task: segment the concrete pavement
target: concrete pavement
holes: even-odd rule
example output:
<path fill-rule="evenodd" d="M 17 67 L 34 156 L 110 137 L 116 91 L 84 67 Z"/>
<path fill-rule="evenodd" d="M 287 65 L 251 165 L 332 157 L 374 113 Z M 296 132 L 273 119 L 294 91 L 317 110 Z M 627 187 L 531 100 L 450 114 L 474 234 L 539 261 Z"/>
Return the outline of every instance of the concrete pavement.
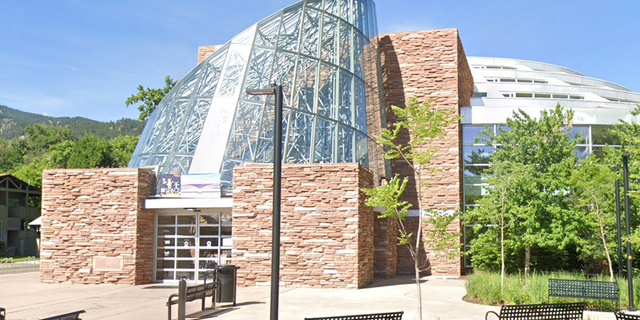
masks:
<path fill-rule="evenodd" d="M 177 285 L 153 284 L 140 286 L 106 285 L 40 284 L 38 272 L 20 274 L 0 275 L 0 306 L 7 310 L 7 320 L 26 320 L 37 319 L 82 309 L 87 311 L 81 318 L 85 320 L 103 319 L 110 320 L 126 320 L 167 319 L 167 308 L 165 304 L 169 295 L 177 292 Z M 348 289 L 280 288 L 279 320 L 300 319 L 311 317 L 397 311 L 405 311 L 403 319 L 409 320 L 417 319 L 416 286 L 409 276 L 401 276 L 393 279 L 376 281 L 373 285 L 360 290 Z M 482 320 L 487 311 L 500 308 L 468 303 L 461 299 L 465 295 L 464 280 L 425 278 L 422 284 L 424 307 L 424 319 L 453 320 L 461 319 Z M 216 309 L 201 311 L 199 301 L 187 303 L 187 319 L 269 319 L 270 287 L 247 287 L 238 289 L 238 305 L 219 304 Z M 586 313 L 585 319 L 600 320 L 611 320 L 616 318 L 610 313 Z M 173 318 L 177 317 L 177 306 L 173 306 Z M 208 299 L 207 307 L 211 306 Z"/>

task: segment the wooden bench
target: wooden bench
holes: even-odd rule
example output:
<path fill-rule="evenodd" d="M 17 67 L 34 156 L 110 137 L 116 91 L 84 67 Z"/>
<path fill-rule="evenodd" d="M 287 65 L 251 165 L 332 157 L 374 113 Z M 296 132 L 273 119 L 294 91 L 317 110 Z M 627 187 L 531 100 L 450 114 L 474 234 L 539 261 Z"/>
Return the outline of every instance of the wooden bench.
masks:
<path fill-rule="evenodd" d="M 615 315 L 617 320 L 640 320 L 640 315 L 628 314 L 627 314 L 620 312 L 616 312 Z"/>
<path fill-rule="evenodd" d="M 488 319 L 489 314 L 494 314 L 499 319 L 538 320 L 550 320 L 554 319 L 571 320 L 582 320 L 586 302 L 578 302 L 576 303 L 565 303 L 543 304 L 517 305 L 503 305 L 501 308 L 499 313 L 492 311 L 487 312 L 485 316 L 485 320 Z"/>
<path fill-rule="evenodd" d="M 187 287 L 186 289 L 185 302 L 190 302 L 198 299 L 202 300 L 201 310 L 205 310 L 205 300 L 208 296 L 212 298 L 212 307 L 215 307 L 215 293 L 218 286 L 218 282 L 209 282 L 211 283 L 206 283 Z M 168 320 L 171 320 L 172 310 L 171 306 L 179 303 L 179 293 L 175 293 L 170 295 L 166 304 L 168 308 Z"/>
<path fill-rule="evenodd" d="M 352 315 L 321 317 L 305 318 L 305 320 L 402 320 L 403 310 L 398 312 L 379 313 L 371 314 Z"/>
<path fill-rule="evenodd" d="M 619 293 L 620 291 L 617 282 L 597 281 L 558 279 L 548 279 L 548 297 L 563 297 L 587 299 L 602 300 L 610 300 L 616 302 L 616 310 L 619 310 Z"/>
<path fill-rule="evenodd" d="M 81 314 L 87 312 L 84 310 L 79 310 L 73 312 L 62 314 L 55 316 L 50 317 L 41 319 L 39 320 L 81 320 L 80 315 Z"/>

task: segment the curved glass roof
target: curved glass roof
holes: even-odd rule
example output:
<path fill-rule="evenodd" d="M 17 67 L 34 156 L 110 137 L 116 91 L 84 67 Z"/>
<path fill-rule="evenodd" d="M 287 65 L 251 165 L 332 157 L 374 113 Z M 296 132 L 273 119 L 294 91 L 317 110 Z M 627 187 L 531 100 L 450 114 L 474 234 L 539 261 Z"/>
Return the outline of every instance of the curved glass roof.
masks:
<path fill-rule="evenodd" d="M 267 163 L 273 160 L 273 130 L 274 102 L 272 96 L 252 96 L 245 93 L 246 88 L 267 88 L 273 83 L 283 85 L 284 96 L 283 125 L 283 161 L 289 163 L 359 162 L 368 167 L 373 157 L 367 136 L 368 119 L 382 119 L 384 115 L 367 115 L 367 109 L 383 112 L 379 90 L 380 79 L 378 70 L 375 7 L 373 0 L 305 0 L 290 6 L 266 18 L 238 35 L 199 64 L 171 90 L 150 117 L 128 167 L 159 166 L 159 173 L 221 173 L 222 186 L 228 190 L 231 183 L 233 166 L 249 163 Z"/>

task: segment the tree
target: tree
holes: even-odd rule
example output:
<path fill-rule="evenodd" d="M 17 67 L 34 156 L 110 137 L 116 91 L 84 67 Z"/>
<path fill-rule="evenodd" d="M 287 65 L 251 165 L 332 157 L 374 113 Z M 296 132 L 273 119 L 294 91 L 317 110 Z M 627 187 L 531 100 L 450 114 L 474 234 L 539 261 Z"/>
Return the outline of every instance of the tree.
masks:
<path fill-rule="evenodd" d="M 490 192 L 484 203 L 505 201 L 514 211 L 508 215 L 513 217 L 510 224 L 505 227 L 505 232 L 510 234 L 507 251 L 524 250 L 524 270 L 526 275 L 530 271 L 532 247 L 547 248 L 562 248 L 580 241 L 578 231 L 580 217 L 571 205 L 567 196 L 570 191 L 569 179 L 571 171 L 577 163 L 576 155 L 572 151 L 576 145 L 576 140 L 568 132 L 572 125 L 573 112 L 558 105 L 554 109 L 543 110 L 537 120 L 521 110 L 514 112 L 511 118 L 507 119 L 507 128 L 500 127 L 497 134 L 488 129 L 483 131 L 483 142 L 494 146 L 495 150 L 490 157 L 490 166 L 486 173 L 493 176 L 493 183 L 497 185 L 509 185 L 510 181 L 502 181 L 502 179 L 512 179 L 514 175 L 501 173 L 506 163 L 513 167 L 519 166 L 522 173 L 527 173 L 526 182 L 511 186 L 517 188 L 517 192 Z M 469 223 L 490 224 L 496 217 L 487 210 L 479 209 L 468 216 Z M 473 247 L 473 251 L 480 252 L 484 250 L 476 244 L 495 241 L 495 234 L 490 232 L 479 235 Z"/>
<path fill-rule="evenodd" d="M 577 204 L 584 212 L 584 226 L 586 230 L 585 237 L 589 238 L 596 234 L 598 235 L 598 241 L 584 241 L 579 250 L 580 251 L 591 258 L 603 258 L 607 260 L 607 264 L 611 282 L 614 276 L 611 255 L 609 250 L 610 245 L 607 241 L 607 235 L 613 233 L 616 224 L 615 219 L 615 207 L 611 205 L 615 203 L 614 182 L 616 178 L 616 173 L 611 170 L 608 166 L 603 165 L 599 159 L 592 155 L 581 161 L 581 165 L 572 173 L 571 180 Z"/>
<path fill-rule="evenodd" d="M 167 93 L 175 86 L 177 82 L 167 75 L 165 79 L 165 86 L 162 88 L 145 88 L 141 85 L 137 86 L 138 93 L 134 94 L 127 98 L 125 102 L 127 107 L 133 104 L 141 103 L 138 107 L 139 112 L 140 110 L 139 121 L 145 121 L 149 117 L 162 100 Z"/>
<path fill-rule="evenodd" d="M 111 147 L 111 156 L 112 162 L 110 166 L 115 167 L 123 167 L 127 166 L 132 156 L 138 142 L 140 136 L 118 136 L 108 141 Z"/>
<path fill-rule="evenodd" d="M 425 104 L 420 104 L 415 96 L 409 100 L 404 109 L 395 106 L 391 109 L 399 120 L 391 124 L 389 129 L 383 129 L 381 137 L 376 137 L 377 142 L 387 148 L 385 154 L 386 158 L 392 160 L 397 159 L 407 164 L 413 170 L 417 188 L 419 212 L 418 228 L 415 234 L 409 232 L 403 222 L 408 215 L 408 211 L 412 205 L 406 201 L 402 201 L 401 197 L 406 188 L 409 177 L 400 178 L 397 174 L 388 183 L 372 189 L 365 189 L 364 193 L 369 197 L 365 203 L 370 206 L 380 206 L 386 208 L 379 218 L 390 218 L 398 221 L 399 229 L 398 245 L 405 245 L 409 250 L 414 263 L 415 280 L 417 287 L 418 313 L 422 320 L 422 299 L 420 283 L 420 273 L 422 269 L 419 257 L 420 244 L 426 242 L 435 252 L 450 249 L 459 249 L 459 235 L 447 232 L 446 228 L 457 218 L 457 214 L 449 212 L 440 212 L 430 209 L 424 204 L 423 195 L 423 190 L 426 186 L 425 177 L 437 170 L 430 162 L 438 150 L 431 143 L 445 134 L 445 128 L 449 125 L 458 121 L 460 117 L 452 115 L 454 110 L 439 110 L 431 107 L 432 100 Z M 410 137 L 408 143 L 399 143 L 399 136 L 408 130 Z M 423 238 L 423 226 L 427 222 L 431 227 Z"/>
<path fill-rule="evenodd" d="M 77 141 L 71 151 L 71 154 L 66 164 L 66 168 L 88 168 L 111 167 L 113 162 L 111 155 L 112 151 L 110 144 L 106 138 L 98 138 L 93 135 L 88 134 Z"/>

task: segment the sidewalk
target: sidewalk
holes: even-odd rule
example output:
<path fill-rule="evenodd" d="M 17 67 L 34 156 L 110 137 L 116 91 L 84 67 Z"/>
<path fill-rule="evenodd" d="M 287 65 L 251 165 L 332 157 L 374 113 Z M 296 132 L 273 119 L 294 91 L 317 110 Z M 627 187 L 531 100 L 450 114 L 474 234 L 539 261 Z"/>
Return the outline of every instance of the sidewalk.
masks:
<path fill-rule="evenodd" d="M 39 283 L 39 273 L 34 273 L 0 275 L 0 306 L 7 310 L 7 320 L 32 320 L 83 309 L 87 311 L 81 318 L 85 320 L 147 320 L 158 320 L 167 319 L 167 308 L 165 304 L 169 295 L 177 292 L 177 285 L 153 284 L 141 286 L 109 285 L 55 285 Z M 302 319 L 306 317 L 398 311 L 404 311 L 404 320 L 416 319 L 417 311 L 415 283 L 408 277 L 401 276 L 393 279 L 378 281 L 366 288 L 358 290 L 346 289 L 280 288 L 279 303 L 279 320 Z M 455 320 L 460 319 L 483 320 L 486 312 L 490 310 L 496 311 L 500 308 L 473 304 L 462 301 L 465 292 L 463 280 L 427 278 L 422 284 L 425 320 Z M 214 310 L 200 311 L 200 301 L 186 303 L 188 319 L 269 319 L 270 310 L 270 287 L 247 287 L 238 289 L 238 306 L 221 304 Z M 585 319 L 611 320 L 616 318 L 610 313 L 585 313 Z M 173 320 L 177 315 L 177 306 L 173 306 Z M 207 307 L 211 306 L 208 299 Z"/>

